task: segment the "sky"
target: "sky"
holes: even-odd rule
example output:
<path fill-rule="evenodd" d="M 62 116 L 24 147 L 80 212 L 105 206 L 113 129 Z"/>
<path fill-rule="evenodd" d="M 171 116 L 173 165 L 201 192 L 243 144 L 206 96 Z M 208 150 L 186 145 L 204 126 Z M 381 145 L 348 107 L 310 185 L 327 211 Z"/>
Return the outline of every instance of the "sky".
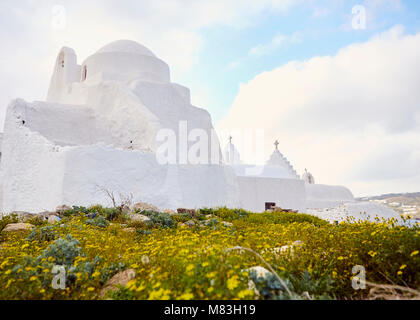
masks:
<path fill-rule="evenodd" d="M 28 101 L 45 100 L 55 59 L 61 47 L 66 46 L 75 49 L 80 63 L 104 45 L 117 39 L 130 39 L 140 42 L 169 64 L 173 81 L 190 88 L 193 104 L 208 110 L 217 130 L 248 129 L 264 129 L 264 155 L 267 159 L 274 147 L 273 142 L 278 138 L 280 150 L 300 174 L 306 168 L 313 174 L 317 183 L 345 185 L 358 197 L 393 192 L 420 192 L 420 1 L 414 0 L 193 0 L 93 0 L 89 1 L 5 0 L 0 2 L 0 126 L 4 121 L 7 106 L 11 100 L 19 97 Z M 240 147 L 242 138 L 233 136 L 233 141 Z M 252 160 L 242 152 L 243 161 Z M 366 19 L 360 21 L 361 13 L 365 13 Z"/>

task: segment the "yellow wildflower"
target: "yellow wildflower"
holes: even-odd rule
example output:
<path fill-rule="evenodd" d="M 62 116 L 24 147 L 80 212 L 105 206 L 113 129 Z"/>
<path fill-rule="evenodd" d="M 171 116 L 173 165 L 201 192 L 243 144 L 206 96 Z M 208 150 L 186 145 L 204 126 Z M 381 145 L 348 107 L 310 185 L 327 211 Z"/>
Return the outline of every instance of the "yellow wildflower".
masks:
<path fill-rule="evenodd" d="M 228 289 L 230 290 L 234 290 L 239 285 L 238 276 L 233 276 L 233 277 L 228 279 L 227 284 Z"/>
<path fill-rule="evenodd" d="M 178 298 L 181 300 L 192 300 L 194 298 L 193 294 L 192 294 L 188 292 L 189 293 L 185 293 L 183 294 Z"/>

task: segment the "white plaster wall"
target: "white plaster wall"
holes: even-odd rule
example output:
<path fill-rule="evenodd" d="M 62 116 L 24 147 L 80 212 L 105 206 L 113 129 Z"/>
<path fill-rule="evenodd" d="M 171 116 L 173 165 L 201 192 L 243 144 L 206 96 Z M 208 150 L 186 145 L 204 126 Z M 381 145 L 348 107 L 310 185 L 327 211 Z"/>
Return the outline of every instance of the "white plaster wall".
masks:
<path fill-rule="evenodd" d="M 1 163 L 1 175 L 3 199 L 3 212 L 20 211 L 39 212 L 53 208 L 56 204 L 61 202 L 62 196 L 62 183 L 64 169 L 65 171 L 63 154 L 59 148 L 39 134 L 30 130 L 21 122 L 25 117 L 27 103 L 22 100 L 14 100 L 9 106 L 6 117 L 3 145 L 3 155 Z"/>
<path fill-rule="evenodd" d="M 316 184 L 311 184 L 305 183 L 306 197 L 307 197 L 306 204 L 306 208 L 332 208 L 345 203 L 354 201 L 354 198 L 350 190 L 342 186 L 335 186 Z"/>
<path fill-rule="evenodd" d="M 49 90 L 47 96 L 47 101 L 52 102 L 60 102 L 63 96 L 67 94 L 68 87 L 71 83 L 76 82 L 80 80 L 80 75 L 81 67 L 77 63 L 77 58 L 76 54 L 72 48 L 63 47 L 57 57 L 54 67 L 53 73 L 50 84 Z M 62 66 L 62 61 L 64 61 L 64 69 Z"/>
<path fill-rule="evenodd" d="M 66 147 L 66 169 L 63 182 L 64 195 L 63 202 L 67 204 L 74 204 L 89 205 L 97 203 L 105 205 L 110 205 L 110 199 L 100 190 L 104 188 L 117 194 L 128 195 L 132 194 L 134 202 L 141 201 L 153 204 L 161 209 L 165 208 L 176 209 L 180 207 L 197 208 L 205 206 L 211 207 L 220 206 L 236 207 L 239 205 L 238 198 L 238 191 L 234 176 L 230 168 L 219 166 L 193 166 L 161 165 L 156 162 L 155 155 L 151 153 L 118 149 L 103 145 L 81 147 Z"/>
<path fill-rule="evenodd" d="M 245 164 L 237 164 L 232 166 L 233 167 L 237 176 L 251 176 L 263 178 L 270 178 L 289 179 L 299 180 L 293 175 L 287 169 L 283 167 L 266 165 L 262 166 L 258 166 Z"/>
<path fill-rule="evenodd" d="M 286 209 L 293 209 L 301 211 L 305 208 L 305 188 L 303 180 L 289 179 L 259 178 L 260 177 L 237 177 L 240 193 L 240 206 L 245 209 L 256 212 L 261 212 L 265 210 L 265 202 L 272 202 L 276 203 L 276 206 Z"/>

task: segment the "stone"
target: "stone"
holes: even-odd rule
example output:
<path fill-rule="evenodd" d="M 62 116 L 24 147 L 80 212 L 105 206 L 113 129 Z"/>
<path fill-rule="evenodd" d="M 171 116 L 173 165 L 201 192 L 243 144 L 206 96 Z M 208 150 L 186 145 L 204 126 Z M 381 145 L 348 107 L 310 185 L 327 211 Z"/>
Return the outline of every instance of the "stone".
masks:
<path fill-rule="evenodd" d="M 286 245 L 281 247 L 277 247 L 270 250 L 271 251 L 277 255 L 280 255 L 288 253 L 293 257 L 295 256 L 296 250 L 302 247 L 303 243 L 301 240 L 296 240 L 298 241 L 294 241 L 291 245 Z"/>
<path fill-rule="evenodd" d="M 129 216 L 132 221 L 143 222 L 148 222 L 152 220 L 147 216 L 140 214 L 133 214 Z"/>
<path fill-rule="evenodd" d="M 170 215 L 176 215 L 177 213 L 173 210 L 169 209 L 165 209 L 161 212 L 166 213 Z"/>
<path fill-rule="evenodd" d="M 34 214 L 32 213 L 27 212 L 23 211 L 14 211 L 16 212 L 12 212 L 12 214 L 17 215 L 17 218 L 22 221 L 25 221 L 34 217 Z"/>
<path fill-rule="evenodd" d="M 105 297 L 106 293 L 112 290 L 116 290 L 118 289 L 118 285 L 125 286 L 126 286 L 129 281 L 135 279 L 136 275 L 136 273 L 134 269 L 129 269 L 118 273 L 106 282 L 103 288 L 100 293 L 100 297 Z"/>
<path fill-rule="evenodd" d="M 188 214 L 192 217 L 196 217 L 197 213 L 198 212 L 194 209 L 188 209 L 182 208 L 178 208 L 177 211 L 178 214 L 183 214 L 187 213 Z"/>
<path fill-rule="evenodd" d="M 136 231 L 136 229 L 131 227 L 129 228 L 123 228 L 122 231 L 124 232 L 135 233 Z"/>
<path fill-rule="evenodd" d="M 61 214 L 66 211 L 68 210 L 72 210 L 72 207 L 65 205 L 59 205 L 61 206 L 57 206 L 55 210 L 56 213 Z"/>
<path fill-rule="evenodd" d="M 230 222 L 222 221 L 221 224 L 226 227 L 231 227 L 234 225 Z"/>
<path fill-rule="evenodd" d="M 263 267 L 259 266 L 255 266 L 248 269 L 243 270 L 247 272 L 250 276 L 252 272 L 256 274 L 254 275 L 258 278 L 262 278 L 264 279 L 268 276 L 273 274 L 270 271 Z M 254 292 L 257 296 L 258 298 L 260 295 L 260 293 L 254 281 L 250 279 L 249 278 L 248 285 L 248 289 Z"/>
<path fill-rule="evenodd" d="M 60 217 L 59 219 L 58 217 L 54 215 L 50 215 L 48 218 L 48 222 L 49 224 L 53 224 L 58 222 L 60 221 Z"/>
<path fill-rule="evenodd" d="M 30 230 L 34 227 L 32 224 L 26 223 L 13 223 L 6 225 L 6 226 L 3 230 L 3 232 L 17 232 Z"/>
<path fill-rule="evenodd" d="M 130 207 L 131 212 L 132 211 L 140 212 L 147 211 L 158 211 L 160 210 L 156 207 L 150 204 L 142 202 L 139 202 L 134 204 Z"/>
<path fill-rule="evenodd" d="M 259 266 L 254 266 L 256 267 L 252 267 L 246 270 L 250 274 L 252 273 L 250 272 L 255 272 L 255 273 L 258 279 L 260 276 L 261 278 L 265 278 L 270 275 L 272 275 L 272 273 L 267 269 L 263 267 Z"/>
<path fill-rule="evenodd" d="M 194 220 L 190 220 L 184 223 L 184 224 L 188 226 L 189 227 L 193 227 L 197 224 L 196 223 Z"/>

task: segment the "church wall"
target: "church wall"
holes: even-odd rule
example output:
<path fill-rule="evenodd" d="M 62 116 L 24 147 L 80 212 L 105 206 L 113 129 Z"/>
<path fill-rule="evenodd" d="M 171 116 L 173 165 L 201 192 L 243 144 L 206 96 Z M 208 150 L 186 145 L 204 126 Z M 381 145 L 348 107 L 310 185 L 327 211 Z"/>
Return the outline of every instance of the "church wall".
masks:
<path fill-rule="evenodd" d="M 221 166 L 161 165 L 157 163 L 154 154 L 145 152 L 116 149 L 103 145 L 81 147 L 67 147 L 66 162 L 66 170 L 63 182 L 64 196 L 63 200 L 65 204 L 74 204 L 89 205 L 97 203 L 110 206 L 110 200 L 102 190 L 105 189 L 115 193 L 116 197 L 120 194 L 127 196 L 132 194 L 134 202 L 142 201 L 150 203 L 162 209 L 176 209 L 180 207 L 194 208 L 223 206 L 234 207 L 239 207 L 239 194 L 233 173 L 230 169 Z"/>
<path fill-rule="evenodd" d="M 261 212 L 265 210 L 265 202 L 272 202 L 276 203 L 276 206 L 286 209 L 292 209 L 302 211 L 305 206 L 305 189 L 303 180 L 288 179 L 262 178 L 252 177 L 237 177 L 239 187 L 241 208 L 256 212 Z"/>
<path fill-rule="evenodd" d="M 36 212 L 40 212 L 54 208 L 55 204 L 61 202 L 62 198 L 62 181 L 64 169 L 64 156 L 59 147 L 50 142 L 38 133 L 30 130 L 26 125 L 25 111 L 27 106 L 26 102 L 22 100 L 15 100 L 9 106 L 6 118 L 4 135 L 2 147 L 1 175 L 3 200 L 2 207 L 3 212 L 21 211 Z"/>
<path fill-rule="evenodd" d="M 316 184 L 309 184 L 305 183 L 305 188 L 307 197 L 306 204 L 306 208 L 331 208 L 347 202 L 351 202 L 355 200 L 350 190 L 342 186 L 335 186 Z"/>

